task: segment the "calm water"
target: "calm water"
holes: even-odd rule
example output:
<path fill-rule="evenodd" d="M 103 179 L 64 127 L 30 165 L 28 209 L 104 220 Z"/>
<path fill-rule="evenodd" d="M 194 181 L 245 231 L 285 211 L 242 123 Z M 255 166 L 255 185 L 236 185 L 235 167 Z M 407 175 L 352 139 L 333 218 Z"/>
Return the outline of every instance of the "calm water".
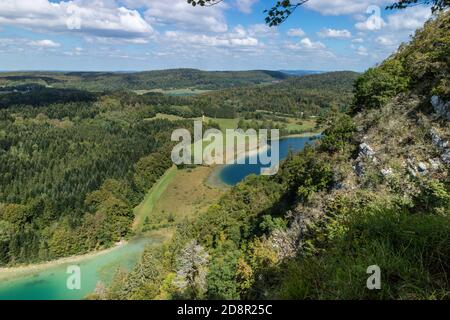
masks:
<path fill-rule="evenodd" d="M 236 164 L 228 165 L 222 168 L 219 175 L 220 179 L 225 183 L 229 185 L 235 185 L 240 182 L 246 177 L 251 174 L 260 174 L 261 168 L 266 167 L 259 164 L 248 164 L 251 162 L 255 162 L 254 160 L 258 158 L 256 154 L 246 158 L 246 164 Z M 290 149 L 294 152 L 298 152 L 302 150 L 309 143 L 313 143 L 309 137 L 291 137 L 289 138 L 285 138 L 279 141 L 279 146 L 280 160 L 284 160 L 287 156 Z"/>
<path fill-rule="evenodd" d="M 81 299 L 94 290 L 98 281 L 102 281 L 108 283 L 112 278 L 118 268 L 123 268 L 129 270 L 133 267 L 138 260 L 146 245 L 155 242 L 149 238 L 142 238 L 130 242 L 114 249 L 107 253 L 93 257 L 88 258 L 82 262 L 70 263 L 50 268 L 42 272 L 15 279 L 0 282 L 0 300 L 11 299 L 28 300 L 53 299 L 74 300 Z M 81 272 L 81 290 L 67 290 L 66 283 L 68 276 L 67 272 L 67 266 L 73 264 L 79 265 Z"/>

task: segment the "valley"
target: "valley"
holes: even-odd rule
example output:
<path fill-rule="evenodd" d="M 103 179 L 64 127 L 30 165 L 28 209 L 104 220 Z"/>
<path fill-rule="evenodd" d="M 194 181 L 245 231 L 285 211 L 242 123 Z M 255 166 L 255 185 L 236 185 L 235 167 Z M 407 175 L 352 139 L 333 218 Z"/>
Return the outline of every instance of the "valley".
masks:
<path fill-rule="evenodd" d="M 185 300 L 316 300 L 449 299 L 450 224 L 449 81 L 450 13 L 444 10 L 432 18 L 392 55 L 362 73 L 348 71 L 311 73 L 261 70 L 251 71 L 205 71 L 194 69 L 175 69 L 139 72 L 0 72 L 0 299 Z M 177 143 L 170 138 L 175 129 L 184 129 L 191 138 L 196 130 L 194 121 L 201 121 L 203 132 L 214 128 L 219 136 L 229 129 L 278 129 L 279 136 L 280 149 L 276 175 L 261 175 L 261 164 L 213 165 L 172 162 L 171 152 Z M 82 274 L 82 289 L 73 291 L 67 287 L 67 265 L 79 264 Z M 368 272 L 378 266 L 382 285 L 374 291 L 367 284 Z M 186 150 L 207 146 L 206 137 L 187 144 Z M 254 149 L 247 155 L 237 155 L 248 162 L 259 154 Z M 324 47 L 303 39 L 299 44 Z"/>

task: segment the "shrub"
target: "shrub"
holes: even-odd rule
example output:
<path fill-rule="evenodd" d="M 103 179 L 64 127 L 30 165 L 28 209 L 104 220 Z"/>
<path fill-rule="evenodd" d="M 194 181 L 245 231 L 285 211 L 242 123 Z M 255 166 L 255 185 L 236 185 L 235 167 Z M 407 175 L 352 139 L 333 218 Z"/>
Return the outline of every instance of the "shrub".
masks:
<path fill-rule="evenodd" d="M 405 91 L 408 87 L 409 79 L 405 74 L 404 68 L 398 60 L 391 59 L 385 61 L 383 64 L 376 68 L 371 68 L 357 79 L 355 83 L 354 92 L 355 96 L 352 108 L 352 112 L 358 112 L 365 109 L 372 108 L 379 108 L 387 103 L 392 98 L 398 94 Z"/>

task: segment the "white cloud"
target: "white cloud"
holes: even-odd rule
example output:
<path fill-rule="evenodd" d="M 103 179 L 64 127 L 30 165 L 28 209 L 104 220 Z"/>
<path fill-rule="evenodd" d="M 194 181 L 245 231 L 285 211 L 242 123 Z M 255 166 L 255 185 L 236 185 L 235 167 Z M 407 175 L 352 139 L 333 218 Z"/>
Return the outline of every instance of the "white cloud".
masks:
<path fill-rule="evenodd" d="M 210 35 L 179 31 L 167 31 L 161 39 L 163 41 L 169 41 L 173 43 L 193 46 L 216 47 L 250 47 L 257 46 L 259 43 L 258 39 L 249 35 L 247 31 L 241 26 L 236 26 L 232 32 L 219 35 Z"/>
<path fill-rule="evenodd" d="M 43 40 L 39 40 L 31 41 L 29 44 L 32 46 L 44 48 L 56 48 L 61 46 L 61 44 L 51 40 L 45 39 Z"/>
<path fill-rule="evenodd" d="M 367 48 L 363 46 L 359 46 L 356 50 L 356 53 L 361 56 L 368 56 L 368 52 Z"/>
<path fill-rule="evenodd" d="M 103 38 L 130 39 L 135 39 L 148 40 L 154 32 L 152 27 L 143 19 L 138 11 L 128 9 L 124 7 L 117 7 L 114 1 L 103 0 L 90 1 L 84 0 L 64 1 L 57 3 L 50 2 L 47 0 L 24 0 L 18 1 L 0 0 L 0 24 L 18 26 L 35 30 L 33 31 L 75 33 L 87 36 Z"/>
<path fill-rule="evenodd" d="M 362 38 L 356 38 L 351 41 L 354 43 L 363 43 L 364 41 L 364 39 Z"/>
<path fill-rule="evenodd" d="M 381 16 L 373 15 L 364 20 L 359 22 L 355 24 L 355 28 L 358 30 L 363 31 L 376 31 L 381 29 L 386 26 L 386 22 L 384 20 Z"/>
<path fill-rule="evenodd" d="M 412 31 L 423 26 L 424 22 L 430 18 L 432 14 L 430 8 L 420 7 L 416 7 L 414 8 L 408 8 L 397 13 L 389 15 L 387 18 L 387 23 L 386 27 L 391 30 L 396 30 L 394 31 L 403 30 L 408 30 Z"/>
<path fill-rule="evenodd" d="M 396 41 L 390 37 L 388 36 L 380 36 L 376 38 L 375 41 L 377 43 L 384 46 L 392 46 L 396 44 Z"/>
<path fill-rule="evenodd" d="M 430 18 L 432 14 L 430 9 L 425 7 L 419 6 L 421 7 L 408 8 L 389 15 L 384 19 L 380 16 L 376 15 L 372 15 L 368 18 L 355 24 L 355 28 L 359 30 L 366 31 L 377 31 L 382 29 L 386 29 L 390 31 L 413 31 L 423 26 L 424 22 Z"/>
<path fill-rule="evenodd" d="M 279 34 L 278 33 L 276 28 L 272 28 L 268 26 L 265 24 L 255 24 L 248 27 L 248 31 L 249 35 L 257 37 L 275 36 Z"/>
<path fill-rule="evenodd" d="M 326 47 L 323 43 L 319 42 L 314 42 L 312 41 L 308 38 L 303 38 L 297 43 L 290 43 L 286 44 L 285 48 L 292 50 L 318 50 L 325 49 Z"/>
<path fill-rule="evenodd" d="M 300 42 L 301 45 L 306 49 L 318 49 L 325 48 L 325 46 L 323 43 L 319 42 L 313 42 L 308 38 L 303 38 Z"/>
<path fill-rule="evenodd" d="M 246 13 L 248 14 L 252 12 L 252 6 L 258 2 L 260 0 L 235 0 L 235 3 L 237 7 L 241 12 Z"/>
<path fill-rule="evenodd" d="M 352 36 L 351 32 L 346 29 L 338 30 L 336 29 L 324 28 L 317 32 L 318 37 L 319 36 L 325 38 L 349 38 Z"/>
<path fill-rule="evenodd" d="M 287 31 L 287 35 L 293 37 L 301 37 L 305 36 L 305 32 L 300 28 L 292 28 Z"/>
<path fill-rule="evenodd" d="M 182 28 L 190 30 L 194 29 L 200 31 L 226 32 L 228 28 L 223 11 L 227 8 L 226 4 L 220 3 L 220 4 L 208 7 L 204 7 L 196 6 L 195 8 L 187 4 L 186 0 L 165 0 L 163 1 L 152 1 L 147 3 L 145 7 L 147 8 L 144 15 L 146 20 L 147 21 L 152 24 L 175 25 Z"/>

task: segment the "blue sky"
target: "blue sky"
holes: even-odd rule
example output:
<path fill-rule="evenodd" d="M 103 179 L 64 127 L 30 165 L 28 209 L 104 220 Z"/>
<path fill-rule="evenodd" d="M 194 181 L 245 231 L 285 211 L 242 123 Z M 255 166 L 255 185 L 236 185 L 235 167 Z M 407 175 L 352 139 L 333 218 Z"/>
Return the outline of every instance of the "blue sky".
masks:
<path fill-rule="evenodd" d="M 310 0 L 296 11 L 283 25 L 272 29 L 264 25 L 264 11 L 276 0 L 225 0 L 219 4 L 208 8 L 190 7 L 185 0 L 91 0 L 58 1 L 40 0 L 0 0 L 0 70 L 68 70 L 105 71 L 146 70 L 185 67 L 209 70 L 290 69 L 325 70 L 349 70 L 362 71 L 380 62 L 396 50 L 399 44 L 404 41 L 431 16 L 429 8 L 421 7 L 399 11 L 385 11 L 385 6 L 394 0 Z"/>

